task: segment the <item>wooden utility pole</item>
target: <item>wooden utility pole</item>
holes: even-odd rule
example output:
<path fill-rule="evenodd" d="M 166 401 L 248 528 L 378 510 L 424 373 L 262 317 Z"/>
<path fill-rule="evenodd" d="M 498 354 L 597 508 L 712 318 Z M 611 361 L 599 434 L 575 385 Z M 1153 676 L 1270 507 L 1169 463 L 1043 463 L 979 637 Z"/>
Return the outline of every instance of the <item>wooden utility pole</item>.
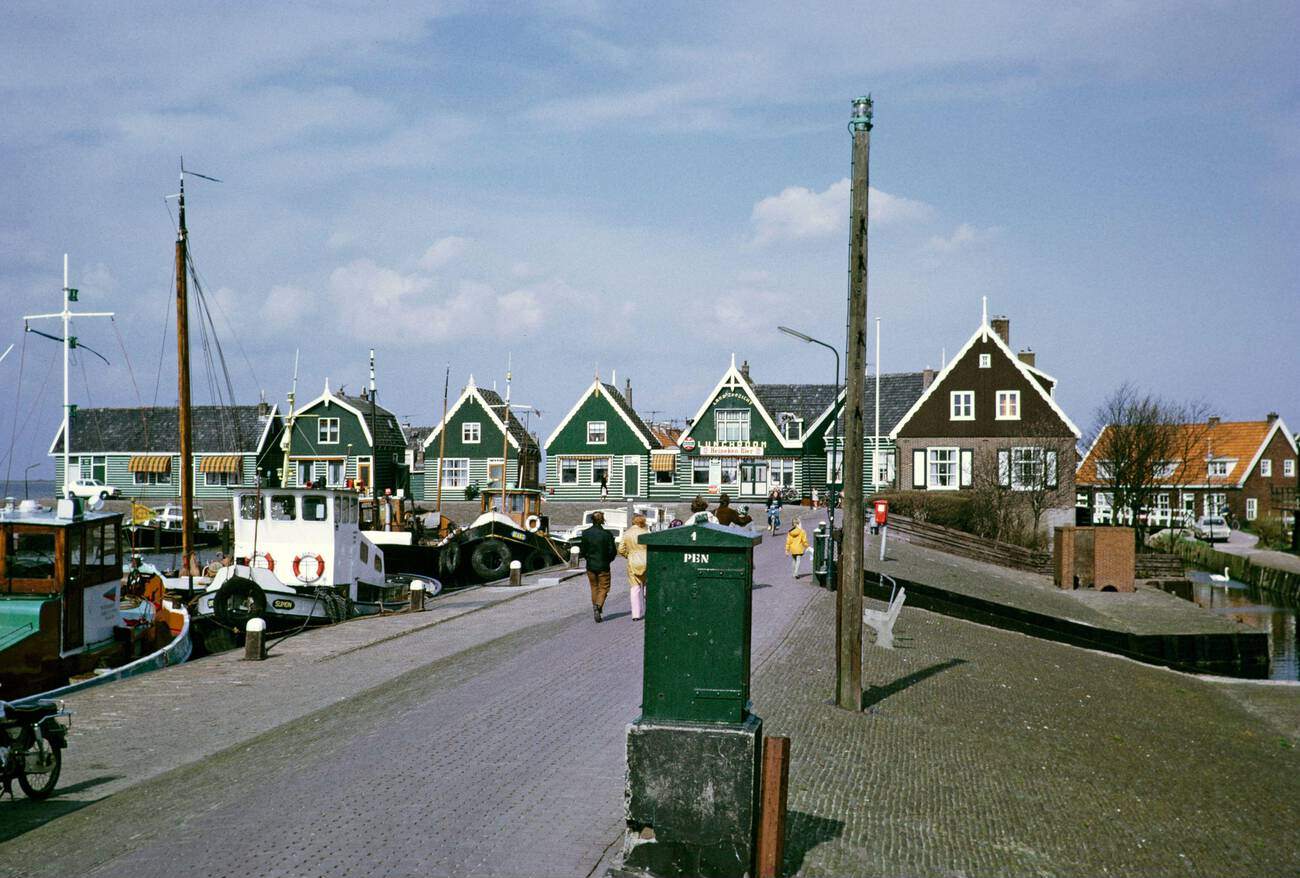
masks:
<path fill-rule="evenodd" d="M 183 570 L 188 568 L 190 555 L 193 549 L 193 491 L 191 419 L 190 362 L 188 327 L 187 276 L 187 233 L 185 217 L 184 174 L 182 170 L 178 200 L 179 224 L 175 251 L 176 269 L 176 316 L 177 320 L 179 437 L 182 521 L 182 548 L 181 561 Z"/>
<path fill-rule="evenodd" d="M 872 122 L 872 102 L 869 96 L 855 99 L 850 127 L 853 139 L 850 221 L 851 225 L 847 335 L 842 484 L 843 532 L 837 600 L 837 706 L 848 710 L 861 711 L 862 694 L 861 677 L 863 582 L 865 529 L 864 466 L 865 419 L 863 408 L 866 360 L 869 151 Z"/>

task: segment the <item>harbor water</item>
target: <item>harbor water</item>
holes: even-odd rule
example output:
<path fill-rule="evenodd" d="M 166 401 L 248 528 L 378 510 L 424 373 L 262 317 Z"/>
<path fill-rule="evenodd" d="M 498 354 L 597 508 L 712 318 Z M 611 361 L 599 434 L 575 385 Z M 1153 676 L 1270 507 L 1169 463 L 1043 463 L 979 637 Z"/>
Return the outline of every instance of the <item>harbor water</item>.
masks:
<path fill-rule="evenodd" d="M 1183 599 L 1193 602 L 1207 610 L 1266 633 L 1269 639 L 1270 653 L 1269 680 L 1300 681 L 1300 642 L 1297 625 L 1297 608 L 1252 586 L 1239 582 L 1213 580 L 1210 574 L 1200 571 L 1191 571 L 1186 581 L 1170 581 L 1159 584 L 1162 589 Z"/>

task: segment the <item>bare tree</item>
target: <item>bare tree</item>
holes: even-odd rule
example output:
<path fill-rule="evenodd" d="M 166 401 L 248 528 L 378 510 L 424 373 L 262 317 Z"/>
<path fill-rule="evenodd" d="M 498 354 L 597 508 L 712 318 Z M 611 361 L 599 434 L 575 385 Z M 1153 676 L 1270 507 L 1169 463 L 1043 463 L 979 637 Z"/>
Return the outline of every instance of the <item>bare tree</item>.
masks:
<path fill-rule="evenodd" d="M 1103 402 L 1096 414 L 1098 436 L 1093 450 L 1098 482 L 1106 486 L 1112 494 L 1112 512 L 1115 520 L 1127 520 L 1133 524 L 1138 545 L 1144 545 L 1146 525 L 1143 513 L 1152 508 L 1155 495 L 1162 490 L 1173 491 L 1175 484 L 1186 485 L 1205 464 L 1192 459 L 1204 442 L 1204 406 L 1198 403 L 1176 404 L 1140 391 L 1130 383 L 1124 383 Z"/>
<path fill-rule="evenodd" d="M 1017 525 L 1022 502 L 1018 492 L 1013 490 L 1009 473 L 1004 460 L 1005 451 L 984 450 L 979 451 L 978 458 L 974 461 L 970 507 L 971 524 L 976 533 L 985 538 L 997 541 L 1012 541 L 1018 529 Z"/>

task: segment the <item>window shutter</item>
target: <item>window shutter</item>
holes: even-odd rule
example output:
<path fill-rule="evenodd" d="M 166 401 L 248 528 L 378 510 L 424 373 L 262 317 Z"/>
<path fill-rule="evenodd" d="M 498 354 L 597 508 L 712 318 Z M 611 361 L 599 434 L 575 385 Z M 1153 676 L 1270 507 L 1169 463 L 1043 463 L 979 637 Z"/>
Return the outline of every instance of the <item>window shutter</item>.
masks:
<path fill-rule="evenodd" d="M 1057 463 L 1057 450 L 1047 450 L 1045 453 L 1045 458 L 1047 481 L 1048 488 L 1058 488 Z"/>
<path fill-rule="evenodd" d="M 1010 451 L 1007 449 L 999 449 L 997 453 L 998 467 L 998 477 L 1000 486 L 1010 487 Z"/>
<path fill-rule="evenodd" d="M 971 487 L 973 483 L 973 449 L 961 449 L 959 452 L 960 468 L 959 479 L 959 487 Z"/>
<path fill-rule="evenodd" d="M 912 484 L 913 488 L 925 488 L 926 484 L 926 451 L 923 449 L 915 449 L 913 452 L 913 477 Z"/>

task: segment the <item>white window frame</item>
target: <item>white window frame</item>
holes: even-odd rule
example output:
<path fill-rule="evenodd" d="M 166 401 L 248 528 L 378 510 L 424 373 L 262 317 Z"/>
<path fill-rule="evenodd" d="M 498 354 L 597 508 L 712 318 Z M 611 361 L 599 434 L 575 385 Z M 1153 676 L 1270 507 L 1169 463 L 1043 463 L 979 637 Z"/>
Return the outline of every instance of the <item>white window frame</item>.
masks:
<path fill-rule="evenodd" d="M 1213 516 L 1226 514 L 1228 508 L 1227 503 L 1227 493 L 1216 492 L 1203 494 L 1203 516 Z"/>
<path fill-rule="evenodd" d="M 996 396 L 995 419 L 1000 421 L 1013 420 L 1020 420 L 1021 416 L 1020 403 L 1020 390 L 998 390 Z"/>
<path fill-rule="evenodd" d="M 1234 463 L 1228 459 L 1212 459 L 1207 464 L 1207 477 L 1217 477 L 1226 478 L 1231 471 Z"/>
<path fill-rule="evenodd" d="M 697 457 L 692 459 L 692 466 L 691 485 L 708 485 L 712 484 L 711 477 L 712 471 L 712 467 L 710 459 Z"/>
<path fill-rule="evenodd" d="M 506 477 L 504 473 L 504 461 L 500 458 L 488 458 L 486 463 L 487 482 L 499 488 L 503 485 Z"/>
<path fill-rule="evenodd" d="M 750 442 L 751 428 L 751 409 L 714 409 L 714 430 L 716 442 Z"/>
<path fill-rule="evenodd" d="M 340 418 L 333 418 L 322 417 L 318 419 L 318 444 L 338 444 L 340 440 Z"/>
<path fill-rule="evenodd" d="M 896 456 L 895 449 L 881 449 L 879 454 L 880 460 L 875 462 L 873 452 L 873 464 L 876 468 L 877 474 L 877 484 L 884 485 L 892 485 L 896 477 Z"/>
<path fill-rule="evenodd" d="M 1291 458 L 1288 458 L 1283 461 L 1283 476 L 1286 478 L 1293 478 L 1295 475 L 1295 459 Z"/>
<path fill-rule="evenodd" d="M 612 485 L 612 458 L 606 457 L 593 459 L 590 480 L 590 485 L 597 486 L 600 484 L 598 473 L 602 463 L 606 476 L 606 486 Z"/>
<path fill-rule="evenodd" d="M 796 417 L 789 413 L 783 413 L 782 428 L 783 437 L 788 440 L 797 441 L 803 439 L 803 431 L 804 419 Z"/>
<path fill-rule="evenodd" d="M 1113 476 L 1113 461 L 1107 460 L 1098 460 L 1095 467 L 1096 471 L 1096 477 L 1100 480 L 1110 480 Z"/>
<path fill-rule="evenodd" d="M 950 421 L 975 421 L 975 390 L 956 390 L 950 392 Z"/>
<path fill-rule="evenodd" d="M 442 480 L 442 488 L 466 488 L 469 484 L 469 458 L 444 458 L 442 462 L 442 469 L 439 475 Z"/>
<path fill-rule="evenodd" d="M 1246 498 L 1245 505 L 1245 517 L 1247 521 L 1253 521 L 1257 519 L 1258 515 L 1258 503 L 1257 498 Z"/>
<path fill-rule="evenodd" d="M 327 487 L 341 487 L 345 484 L 346 478 L 346 460 L 333 460 L 326 462 L 326 481 Z"/>
<path fill-rule="evenodd" d="M 1031 490 L 1046 483 L 1046 450 L 1040 447 L 1022 446 L 1011 448 L 1010 467 L 1011 486 L 1013 490 Z"/>
<path fill-rule="evenodd" d="M 991 368 L 991 354 L 986 353 L 979 354 L 978 364 L 981 369 Z"/>
<path fill-rule="evenodd" d="M 826 452 L 826 482 L 829 484 L 838 484 L 842 483 L 843 454 L 839 448 L 829 448 Z"/>
<path fill-rule="evenodd" d="M 214 472 L 210 471 L 203 474 L 205 487 L 221 487 L 238 486 L 243 484 L 242 473 L 218 472 Z"/>
<path fill-rule="evenodd" d="M 462 444 L 480 444 L 482 439 L 482 431 L 481 422 L 476 421 L 472 422 L 467 421 L 462 423 L 462 433 L 461 440 Z"/>
<path fill-rule="evenodd" d="M 314 467 L 312 461 L 304 461 L 300 460 L 295 462 L 295 473 L 297 481 L 297 486 L 301 487 L 305 486 L 306 482 L 311 481 Z M 304 466 L 307 478 L 303 479 Z"/>
<path fill-rule="evenodd" d="M 557 474 L 560 484 L 565 485 L 578 485 L 580 476 L 580 463 L 578 459 L 574 458 L 559 458 L 557 464 Z M 566 474 L 571 472 L 572 478 L 566 478 Z"/>
<path fill-rule="evenodd" d="M 769 461 L 769 488 L 777 488 L 794 487 L 796 474 L 795 460 L 788 458 L 775 458 Z"/>
<path fill-rule="evenodd" d="M 1260 477 L 1272 477 L 1272 463 L 1271 459 L 1261 459 L 1259 465 Z"/>
<path fill-rule="evenodd" d="M 739 469 L 740 461 L 736 458 L 721 458 L 718 462 L 718 484 L 724 488 L 731 485 L 738 485 L 740 480 Z"/>
<path fill-rule="evenodd" d="M 606 421 L 587 421 L 587 445 L 605 445 L 608 441 L 608 426 Z"/>
<path fill-rule="evenodd" d="M 941 446 L 926 448 L 926 490 L 959 490 L 960 484 L 960 448 L 953 446 Z M 936 477 L 942 472 L 947 472 L 948 476 L 945 480 Z"/>
<path fill-rule="evenodd" d="M 143 486 L 150 485 L 171 485 L 171 470 L 169 469 L 162 472 L 138 472 L 133 473 L 133 481 L 135 485 Z"/>

